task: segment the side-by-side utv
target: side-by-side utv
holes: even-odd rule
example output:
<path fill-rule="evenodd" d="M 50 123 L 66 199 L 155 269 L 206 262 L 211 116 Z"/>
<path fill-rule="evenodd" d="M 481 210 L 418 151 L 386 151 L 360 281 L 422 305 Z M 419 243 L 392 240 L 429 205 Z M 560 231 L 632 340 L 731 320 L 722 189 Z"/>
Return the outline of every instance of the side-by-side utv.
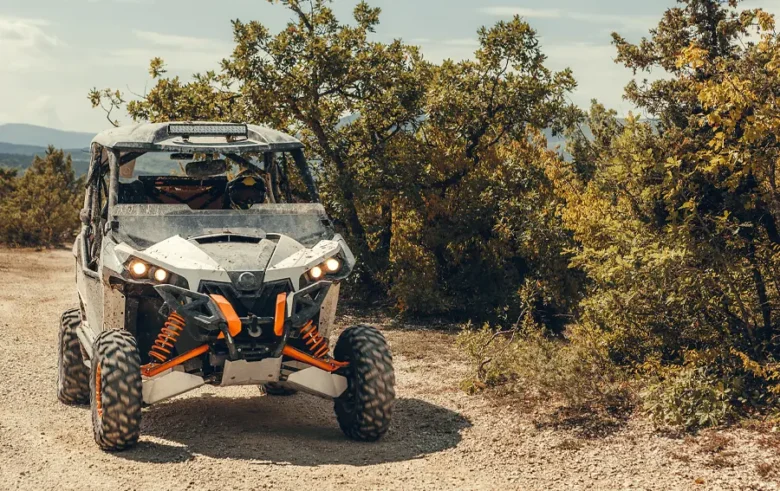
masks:
<path fill-rule="evenodd" d="M 59 334 L 58 398 L 65 404 L 91 404 L 94 438 L 103 450 L 121 450 L 133 446 L 139 439 L 142 406 L 156 403 L 207 384 L 218 386 L 258 385 L 269 395 L 283 395 L 301 391 L 333 400 L 338 423 L 346 435 L 357 440 L 376 440 L 388 430 L 395 393 L 391 353 L 381 332 L 363 324 L 344 329 L 332 350 L 329 341 L 341 283 L 355 267 L 355 259 L 343 238 L 336 233 L 318 198 L 316 180 L 328 178 L 311 169 L 304 157 L 301 143 L 293 137 L 267 128 L 245 124 L 172 122 L 129 126 L 107 130 L 93 139 L 81 231 L 73 245 L 79 306 L 63 314 Z"/>

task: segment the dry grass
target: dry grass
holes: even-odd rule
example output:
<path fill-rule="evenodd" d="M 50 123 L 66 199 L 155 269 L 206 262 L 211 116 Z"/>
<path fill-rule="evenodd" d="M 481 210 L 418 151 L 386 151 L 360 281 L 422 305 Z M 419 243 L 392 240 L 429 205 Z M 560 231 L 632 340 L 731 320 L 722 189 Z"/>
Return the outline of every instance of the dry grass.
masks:
<path fill-rule="evenodd" d="M 412 360 L 447 359 L 461 359 L 462 357 L 455 347 L 455 334 L 445 332 L 414 330 L 413 331 L 397 332 L 391 332 L 387 334 L 391 340 L 394 355 L 399 355 Z"/>
<path fill-rule="evenodd" d="M 466 361 L 465 357 L 457 348 L 455 343 L 457 335 L 461 330 L 460 325 L 429 321 L 425 324 L 419 324 L 391 317 L 387 311 L 378 310 L 372 311 L 364 309 L 360 310 L 345 308 L 340 313 L 340 321 L 341 327 L 358 324 L 367 324 L 374 325 L 381 329 L 390 342 L 393 354 L 417 361 Z"/>
<path fill-rule="evenodd" d="M 777 451 L 780 451 L 780 437 L 776 433 L 771 435 L 764 436 L 757 440 L 757 444 L 763 448 L 769 449 Z"/>
<path fill-rule="evenodd" d="M 739 454 L 734 451 L 727 451 L 711 456 L 706 465 L 717 468 L 729 468 L 733 467 L 737 464 L 733 459 Z"/>

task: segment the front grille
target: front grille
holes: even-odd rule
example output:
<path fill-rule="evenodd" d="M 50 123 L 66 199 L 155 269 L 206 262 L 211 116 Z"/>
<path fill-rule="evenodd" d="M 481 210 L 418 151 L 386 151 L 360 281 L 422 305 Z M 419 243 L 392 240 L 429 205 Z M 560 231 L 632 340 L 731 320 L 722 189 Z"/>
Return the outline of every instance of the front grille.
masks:
<path fill-rule="evenodd" d="M 289 280 L 284 280 L 263 284 L 257 290 L 245 291 L 237 289 L 232 283 L 203 281 L 200 286 L 200 293 L 211 295 L 221 295 L 229 301 L 242 321 L 242 330 L 233 340 L 241 358 L 251 361 L 260 360 L 270 355 L 279 341 L 273 333 L 273 320 L 276 298 L 279 293 L 292 291 Z M 260 334 L 251 335 L 250 323 L 254 317 L 255 326 L 260 329 Z"/>
<path fill-rule="evenodd" d="M 198 292 L 209 295 L 215 294 L 224 296 L 232 305 L 239 317 L 247 317 L 250 313 L 260 317 L 274 316 L 274 311 L 276 298 L 279 293 L 292 291 L 289 280 L 282 280 L 261 285 L 257 290 L 245 291 L 238 290 L 232 283 L 202 281 Z"/>

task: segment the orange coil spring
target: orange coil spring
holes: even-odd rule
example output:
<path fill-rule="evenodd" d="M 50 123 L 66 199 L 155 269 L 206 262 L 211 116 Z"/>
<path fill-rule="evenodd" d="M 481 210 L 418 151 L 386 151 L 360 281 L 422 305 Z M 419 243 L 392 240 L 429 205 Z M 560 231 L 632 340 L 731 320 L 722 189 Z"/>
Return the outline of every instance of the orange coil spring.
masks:
<path fill-rule="evenodd" d="M 149 353 L 150 357 L 155 359 L 161 363 L 167 361 L 170 357 L 175 344 L 185 327 L 185 322 L 184 318 L 173 311 L 169 316 L 163 327 L 157 337 Z"/>
<path fill-rule="evenodd" d="M 311 354 L 316 357 L 321 358 L 328 354 L 329 349 L 328 342 L 319 332 L 318 327 L 310 321 L 300 329 L 300 334 Z"/>

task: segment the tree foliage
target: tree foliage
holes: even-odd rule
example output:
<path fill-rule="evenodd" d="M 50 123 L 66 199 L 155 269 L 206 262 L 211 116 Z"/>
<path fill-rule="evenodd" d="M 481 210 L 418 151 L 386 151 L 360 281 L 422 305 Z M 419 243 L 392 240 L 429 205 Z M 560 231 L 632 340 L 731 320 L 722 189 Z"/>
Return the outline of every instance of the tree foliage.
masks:
<path fill-rule="evenodd" d="M 667 12 L 649 37 L 634 46 L 615 34 L 619 62 L 636 71 L 663 70 L 668 76 L 652 83 L 630 83 L 625 97 L 658 119 L 656 125 L 630 118 L 622 125 L 598 105 L 593 106 L 589 119 L 594 129 L 595 141 L 573 140 L 574 164 L 562 167 L 556 182 L 567 204 L 562 216 L 577 244 L 570 264 L 585 271 L 589 284 L 581 305 L 580 323 L 606 343 L 614 361 L 644 367 L 647 372 L 664 375 L 648 396 L 649 406 L 663 421 L 691 425 L 719 423 L 739 409 L 775 400 L 777 370 L 780 285 L 777 281 L 778 219 L 775 167 L 778 156 L 772 120 L 772 93 L 777 90 L 777 72 L 771 68 L 775 39 L 771 17 L 759 10 L 738 11 L 736 1 L 686 0 Z M 716 394 L 703 386 L 714 380 L 730 390 Z M 755 45 L 748 36 L 758 31 L 761 41 Z M 677 394 L 688 398 L 683 404 Z M 671 366 L 681 370 L 661 370 Z"/>
<path fill-rule="evenodd" d="M 83 202 L 84 183 L 82 179 L 76 179 L 73 169 L 70 155 L 65 155 L 63 151 L 50 146 L 47 150 L 44 159 L 36 156 L 32 164 L 21 177 L 17 177 L 15 170 L 0 169 L 0 241 L 12 245 L 37 246 L 56 246 L 71 238 L 79 225 L 78 213 Z"/>
<path fill-rule="evenodd" d="M 373 292 L 389 292 L 402 310 L 423 314 L 450 312 L 481 316 L 494 315 L 507 305 L 517 307 L 517 286 L 533 276 L 551 287 L 547 299 L 563 300 L 565 262 L 558 253 L 567 237 L 556 229 L 556 213 L 542 202 L 551 195 L 543 170 L 555 156 L 546 152 L 545 142 L 533 136 L 533 128 L 562 128 L 579 115 L 565 97 L 576 85 L 570 71 L 556 73 L 547 69 L 535 32 L 519 18 L 479 30 L 480 46 L 472 60 L 435 65 L 424 60 L 418 48 L 396 40 L 385 44 L 369 39 L 379 21 L 380 10 L 361 2 L 355 8 L 351 25 L 336 19 L 326 0 L 305 3 L 287 0 L 279 2 L 290 11 L 292 19 L 282 31 L 272 34 L 260 21 L 232 22 L 236 46 L 219 71 L 195 75 L 191 82 L 165 77 L 163 61 L 154 59 L 149 70 L 157 84 L 142 98 L 127 103 L 128 114 L 135 120 L 233 120 L 267 124 L 299 136 L 308 148 L 309 159 L 320 163 L 317 172 L 322 201 L 359 256 L 361 270 L 357 278 Z M 121 94 L 113 90 L 92 90 L 92 105 L 114 107 L 123 101 Z M 545 277 L 539 268 L 551 261 L 559 277 Z M 533 217 L 514 219 L 519 208 L 533 210 Z M 543 244 L 532 240 L 535 234 L 552 240 Z"/>

